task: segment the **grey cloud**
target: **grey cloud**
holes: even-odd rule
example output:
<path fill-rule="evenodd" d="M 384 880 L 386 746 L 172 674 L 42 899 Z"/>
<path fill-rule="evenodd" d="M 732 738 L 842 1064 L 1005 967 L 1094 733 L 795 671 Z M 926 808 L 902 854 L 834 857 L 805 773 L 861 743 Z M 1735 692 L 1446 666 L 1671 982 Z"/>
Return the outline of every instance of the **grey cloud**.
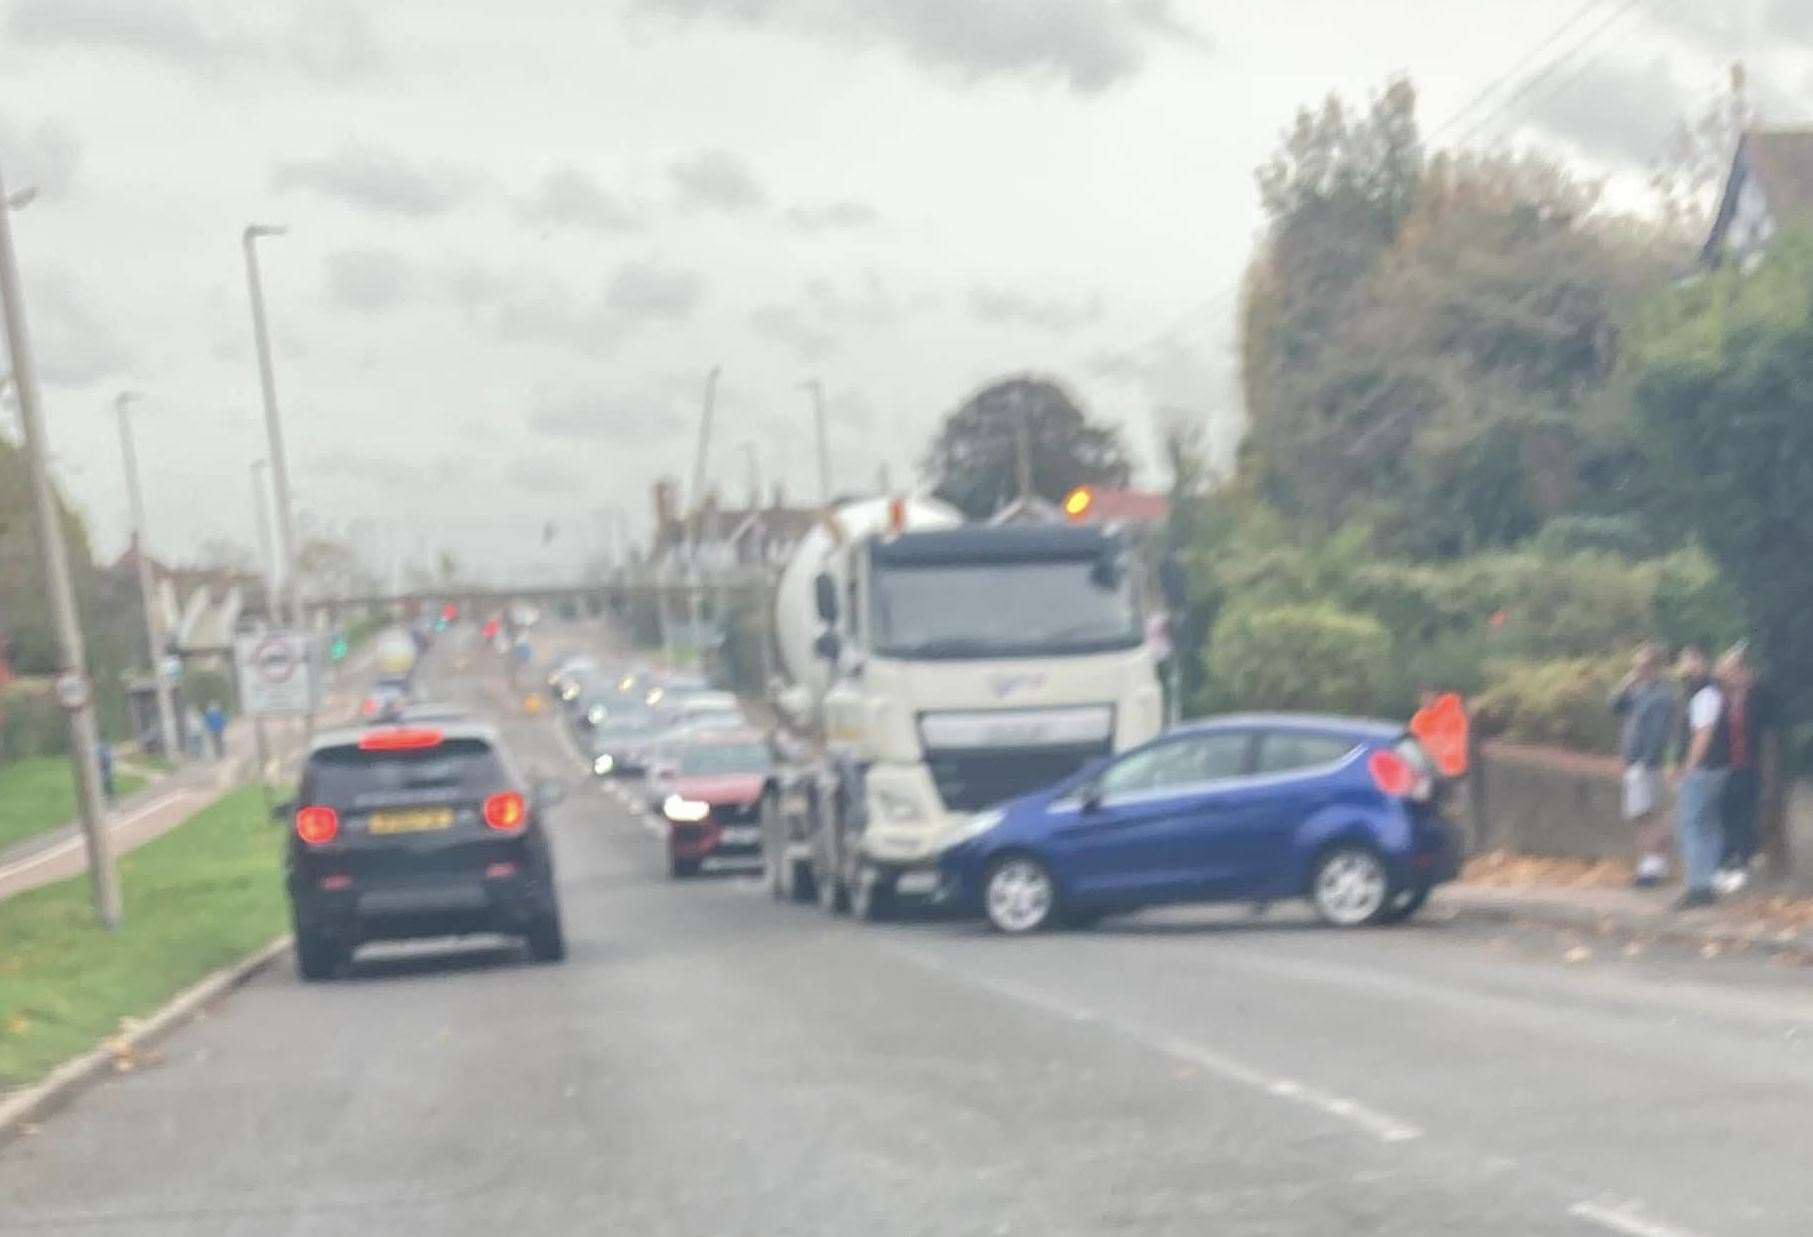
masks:
<path fill-rule="evenodd" d="M 33 349 L 40 379 L 48 385 L 82 386 L 128 372 L 134 363 L 128 347 L 93 308 L 84 288 L 64 273 L 54 273 L 32 281 L 28 291 Z"/>
<path fill-rule="evenodd" d="M 527 226 L 548 229 L 570 228 L 600 234 L 632 231 L 642 226 L 639 217 L 627 204 L 606 190 L 587 174 L 574 168 L 558 168 L 545 175 L 532 195 L 521 201 L 516 208 L 517 218 Z"/>
<path fill-rule="evenodd" d="M 71 188 L 80 162 L 82 147 L 72 131 L 54 120 L 42 120 L 31 126 L 13 124 L 5 114 L 0 114 L 0 157 L 4 162 L 9 190 L 35 187 L 45 199 L 60 196 Z"/>
<path fill-rule="evenodd" d="M 765 192 L 747 165 L 735 155 L 723 150 L 709 150 L 671 164 L 669 171 L 677 191 L 679 204 L 687 209 L 710 209 L 733 212 L 759 207 L 767 200 Z"/>
<path fill-rule="evenodd" d="M 519 455 L 513 459 L 505 469 L 505 480 L 513 487 L 534 493 L 556 493 L 571 494 L 580 492 L 587 488 L 588 478 L 585 472 L 562 457 L 551 455 Z"/>
<path fill-rule="evenodd" d="M 759 335 L 785 345 L 802 359 L 810 361 L 822 359 L 839 349 L 837 341 L 829 332 L 809 321 L 799 308 L 787 305 L 771 304 L 758 307 L 750 313 L 748 319 L 751 329 Z"/>
<path fill-rule="evenodd" d="M 400 153 L 363 143 L 347 142 L 328 156 L 280 163 L 273 171 L 270 183 L 274 192 L 308 189 L 364 210 L 421 217 L 445 213 L 470 199 L 476 191 L 479 179 L 462 169 L 441 165 L 416 164 Z"/>
<path fill-rule="evenodd" d="M 932 302 L 931 297 L 921 296 L 904 301 L 890 291 L 878 273 L 872 268 L 864 271 L 853 290 L 843 291 L 829 279 L 817 278 L 805 284 L 805 303 L 820 321 L 831 324 L 874 328 L 891 327 L 912 311 L 928 307 Z"/>
<path fill-rule="evenodd" d="M 652 260 L 625 263 L 612 278 L 606 291 L 605 302 L 609 309 L 627 318 L 683 319 L 689 316 L 704 296 L 704 279 L 698 272 Z"/>
<path fill-rule="evenodd" d="M 861 201 L 843 200 L 815 207 L 796 206 L 789 209 L 785 216 L 788 223 L 801 231 L 814 232 L 836 229 L 850 229 L 871 226 L 879 220 L 879 212 L 872 206 Z"/>
<path fill-rule="evenodd" d="M 322 452 L 310 457 L 305 468 L 310 479 L 339 479 L 385 488 L 387 492 L 400 484 L 432 486 L 475 476 L 476 469 L 470 458 L 446 454 L 431 462 L 416 458 L 398 458 L 375 455 L 366 449 Z"/>
<path fill-rule="evenodd" d="M 389 310 L 410 297 L 417 288 L 418 274 L 411 262 L 394 251 L 381 248 L 335 250 L 326 257 L 326 286 L 330 301 L 337 305 L 365 312 L 377 313 Z"/>
<path fill-rule="evenodd" d="M 890 44 L 918 63 L 969 82 L 1005 76 L 1056 78 L 1078 93 L 1093 93 L 1106 89 L 1138 72 L 1153 44 L 1183 45 L 1200 51 L 1209 45 L 1205 36 L 1178 16 L 1170 0 L 878 0 L 639 0 L 637 8 L 682 19 L 712 18 L 753 26 L 767 25 L 848 44 Z"/>
<path fill-rule="evenodd" d="M 1804 0 L 1772 0 L 1764 12 L 1762 23 L 1762 32 L 1773 37 L 1813 44 L 1813 7 Z"/>
<path fill-rule="evenodd" d="M 1537 100 L 1525 113 L 1526 121 L 1570 141 L 1589 154 L 1636 167 L 1647 166 L 1661 153 L 1680 118 L 1696 109 L 1697 97 L 1677 80 L 1665 60 L 1658 59 L 1644 65 L 1611 63 L 1592 71 L 1558 93 Z"/>
<path fill-rule="evenodd" d="M 129 52 L 207 76 L 233 69 L 259 73 L 276 66 L 318 81 L 337 82 L 369 77 L 382 66 L 383 56 L 366 15 L 349 0 L 293 0 L 284 12 L 247 24 L 242 9 L 220 2 L 200 7 L 188 0 L 15 0 L 6 29 L 22 44 L 50 47 L 85 47 Z"/>
<path fill-rule="evenodd" d="M 1232 358 L 1222 351 L 1205 349 L 1172 332 L 1130 350 L 1097 354 L 1089 364 L 1092 373 L 1135 390 L 1144 404 L 1158 410 L 1154 415 L 1155 429 L 1201 428 L 1211 463 L 1224 470 L 1232 467 L 1244 427 L 1239 398 L 1237 376 Z"/>
<path fill-rule="evenodd" d="M 507 341 L 556 343 L 592 356 L 610 348 L 640 327 L 655 322 L 672 322 L 688 318 L 705 297 L 705 280 L 697 272 L 652 260 L 625 262 L 595 295 L 582 297 L 549 272 L 527 269 L 504 274 L 477 263 L 460 263 L 447 269 L 443 283 L 451 299 L 474 319 Z"/>
<path fill-rule="evenodd" d="M 1103 315 L 1103 302 L 1099 294 L 1075 304 L 1058 299 L 1040 299 L 1007 290 L 978 287 L 971 290 L 969 301 L 972 315 L 978 320 L 994 324 L 1023 326 L 1061 336 L 1099 321 Z"/>
<path fill-rule="evenodd" d="M 83 45 L 115 48 L 171 61 L 187 67 L 212 66 L 221 50 L 218 38 L 206 28 L 190 6 L 177 0 L 15 0 L 8 25 L 9 32 L 21 42 L 48 45 Z"/>
<path fill-rule="evenodd" d="M 671 396 L 656 394 L 616 395 L 587 390 L 537 391 L 527 425 L 532 432 L 552 438 L 576 441 L 631 441 L 642 445 L 671 438 L 684 428 L 683 419 L 675 412 Z"/>
<path fill-rule="evenodd" d="M 322 82 L 348 82 L 368 79 L 380 74 L 386 60 L 366 13 L 351 3 L 328 3 L 323 0 L 307 0 L 299 5 L 281 48 L 297 69 L 305 75 Z"/>

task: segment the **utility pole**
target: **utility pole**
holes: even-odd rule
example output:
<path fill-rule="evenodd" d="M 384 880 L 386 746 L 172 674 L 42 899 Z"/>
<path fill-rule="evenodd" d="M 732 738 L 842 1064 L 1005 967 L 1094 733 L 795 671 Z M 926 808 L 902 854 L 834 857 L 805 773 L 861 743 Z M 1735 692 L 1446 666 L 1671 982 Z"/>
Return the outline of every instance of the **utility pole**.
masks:
<path fill-rule="evenodd" d="M 170 683 L 162 668 L 165 644 L 150 559 L 146 518 L 135 447 L 127 406 L 138 396 L 132 392 L 121 392 L 114 401 L 119 421 L 124 469 L 134 533 L 136 567 L 146 627 L 147 642 L 163 756 L 178 764 L 182 756 Z"/>
<path fill-rule="evenodd" d="M 264 579 L 266 613 L 273 626 L 278 625 L 279 617 L 277 598 L 277 568 L 272 558 L 271 532 L 269 522 L 269 506 L 264 487 L 263 472 L 268 466 L 268 460 L 258 459 L 251 462 L 250 471 L 254 520 L 258 543 L 260 569 Z"/>
<path fill-rule="evenodd" d="M 758 449 L 755 442 L 746 440 L 742 444 L 746 457 L 749 492 L 750 496 L 749 505 L 752 513 L 760 509 L 761 503 L 761 479 Z"/>
<path fill-rule="evenodd" d="M 701 543 L 706 510 L 706 471 L 717 386 L 721 368 L 715 365 L 708 373 L 704 394 L 691 494 L 692 515 L 687 568 L 688 581 L 690 585 L 688 606 L 690 633 L 695 669 L 703 668 Z"/>
<path fill-rule="evenodd" d="M 49 477 L 37 379 L 29 341 L 9 219 L 11 209 L 30 200 L 30 191 L 9 198 L 0 178 L 0 318 L 4 324 L 18 402 L 24 452 L 32 496 L 35 526 L 59 653 L 59 695 L 67 713 L 72 766 L 94 904 L 101 923 L 110 931 L 119 928 L 123 918 L 121 894 L 106 828 L 106 809 L 98 759 L 99 734 L 58 507 Z"/>
<path fill-rule="evenodd" d="M 814 377 L 801 385 L 813 396 L 813 403 L 821 504 L 829 505 L 832 494 L 831 476 L 823 389 L 822 382 Z"/>
<path fill-rule="evenodd" d="M 276 394 L 273 364 L 255 242 L 259 237 L 284 235 L 286 228 L 266 225 L 249 225 L 243 231 L 242 238 L 268 441 L 268 455 L 274 488 L 278 520 L 278 542 L 283 572 L 284 605 L 279 610 L 293 627 L 300 628 L 302 623 L 291 492 Z"/>

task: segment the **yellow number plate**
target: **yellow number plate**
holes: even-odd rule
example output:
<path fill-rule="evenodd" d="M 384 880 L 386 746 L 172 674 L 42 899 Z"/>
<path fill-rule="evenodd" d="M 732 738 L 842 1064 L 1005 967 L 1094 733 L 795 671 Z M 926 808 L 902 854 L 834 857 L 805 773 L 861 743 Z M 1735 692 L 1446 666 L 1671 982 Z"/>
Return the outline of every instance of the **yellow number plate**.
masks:
<path fill-rule="evenodd" d="M 369 820 L 369 832 L 373 834 L 393 834 L 439 830 L 452 826 L 454 815 L 450 809 L 440 808 L 374 813 Z"/>

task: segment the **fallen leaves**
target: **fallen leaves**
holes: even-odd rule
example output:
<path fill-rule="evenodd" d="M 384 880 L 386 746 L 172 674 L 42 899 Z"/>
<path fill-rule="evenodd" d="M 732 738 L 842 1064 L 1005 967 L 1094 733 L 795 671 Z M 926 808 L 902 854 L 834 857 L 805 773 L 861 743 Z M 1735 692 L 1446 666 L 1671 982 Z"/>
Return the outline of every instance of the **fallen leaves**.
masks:
<path fill-rule="evenodd" d="M 1527 855 L 1503 850 L 1481 853 L 1466 862 L 1461 877 L 1462 883 L 1490 887 L 1551 886 L 1573 888 L 1603 888 L 1628 886 L 1632 876 L 1631 865 L 1621 860 L 1586 860 Z"/>

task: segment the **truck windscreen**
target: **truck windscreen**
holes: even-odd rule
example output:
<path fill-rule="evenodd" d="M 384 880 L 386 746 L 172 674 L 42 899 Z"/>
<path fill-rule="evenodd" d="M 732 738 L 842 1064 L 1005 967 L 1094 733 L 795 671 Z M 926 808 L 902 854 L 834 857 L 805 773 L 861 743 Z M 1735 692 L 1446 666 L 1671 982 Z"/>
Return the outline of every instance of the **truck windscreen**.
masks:
<path fill-rule="evenodd" d="M 1142 640 L 1141 622 L 1130 579 L 1124 570 L 1110 570 L 1101 558 L 1047 559 L 1019 562 L 975 562 L 877 565 L 871 577 L 874 652 L 892 657 L 944 658 L 1055 655 L 1133 647 Z"/>

